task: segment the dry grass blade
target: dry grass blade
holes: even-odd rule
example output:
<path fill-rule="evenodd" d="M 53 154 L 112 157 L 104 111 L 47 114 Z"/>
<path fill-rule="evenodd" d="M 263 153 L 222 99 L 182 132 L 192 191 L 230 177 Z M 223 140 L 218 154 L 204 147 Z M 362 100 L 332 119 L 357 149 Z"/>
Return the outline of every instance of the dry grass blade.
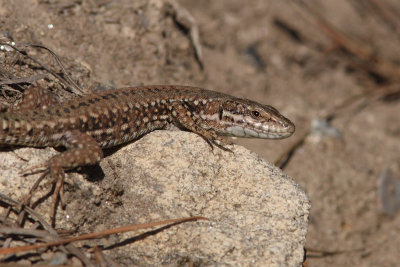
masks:
<path fill-rule="evenodd" d="M 14 253 L 39 249 L 40 248 L 44 248 L 53 246 L 57 246 L 71 243 L 72 242 L 80 241 L 98 238 L 106 236 L 113 234 L 121 233 L 138 230 L 145 229 L 152 227 L 164 225 L 169 224 L 176 224 L 193 221 L 202 220 L 207 220 L 209 219 L 204 217 L 198 216 L 189 217 L 178 219 L 173 219 L 156 222 L 142 224 L 132 225 L 125 226 L 106 230 L 101 232 L 95 233 L 86 234 L 76 237 L 61 240 L 43 244 L 32 245 L 10 248 L 4 248 L 0 249 L 0 255 L 4 255 Z"/>
<path fill-rule="evenodd" d="M 29 207 L 25 206 L 23 210 L 19 215 L 18 222 L 19 220 L 21 225 L 22 219 L 25 218 L 25 213 L 29 214 L 32 218 L 38 221 L 41 225 L 47 232 L 47 240 L 58 240 L 60 239 L 57 233 L 54 228 L 52 228 L 42 216 Z M 92 266 L 88 258 L 78 249 L 71 244 L 66 244 L 65 248 L 68 252 L 80 259 L 86 266 Z M 9 212 L 7 213 L 7 217 L 10 211 L 11 213 L 11 209 L 15 210 L 19 210 L 20 203 L 12 199 L 5 195 L 0 193 L 0 201 L 9 207 Z M 11 240 L 9 240 L 6 245 L 4 249 L 10 244 Z"/>
<path fill-rule="evenodd" d="M 102 267 L 115 267 L 119 266 L 117 263 L 112 260 L 106 255 L 103 252 L 102 254 L 102 250 L 97 246 L 96 245 L 93 249 L 93 253 L 94 253 L 97 265 L 97 266 Z"/>
<path fill-rule="evenodd" d="M 81 95 L 85 93 L 70 77 L 66 71 L 61 61 L 55 52 L 54 52 L 50 49 L 42 45 L 36 44 L 18 44 L 21 46 L 28 47 L 32 47 L 44 49 L 49 52 L 53 56 L 65 75 L 65 78 L 61 76 L 55 72 L 44 65 L 36 59 L 27 54 L 26 52 L 21 50 L 17 47 L 8 43 L 4 42 L 0 42 L 0 46 L 1 45 L 7 46 L 12 48 L 19 53 L 27 57 L 34 62 L 40 66 L 55 77 L 61 81 L 65 82 L 68 85 L 72 85 L 70 86 L 74 89 L 73 92 L 78 95 Z"/>
<path fill-rule="evenodd" d="M 385 79 L 398 82 L 400 75 L 400 71 L 397 66 L 380 58 L 374 54 L 372 47 L 360 41 L 354 39 L 347 36 L 324 18 L 308 4 L 303 1 L 292 1 L 290 2 L 297 12 L 307 21 L 316 26 L 337 45 L 363 62 L 368 64 L 357 64 L 358 67 Z"/>
<path fill-rule="evenodd" d="M 12 79 L 0 80 L 0 85 L 21 84 L 19 83 L 31 83 L 37 80 L 44 79 L 42 78 L 47 78 L 47 75 L 43 74 L 39 74 L 39 75 L 32 76 L 19 78 Z"/>
<path fill-rule="evenodd" d="M 167 14 L 170 14 L 174 20 L 176 24 L 188 31 L 191 42 L 195 52 L 195 56 L 198 63 L 201 69 L 205 68 L 204 67 L 203 59 L 202 48 L 200 41 L 199 29 L 196 22 L 194 18 L 190 13 L 190 12 L 181 6 L 174 0 L 170 0 L 166 2 L 167 4 Z"/>
<path fill-rule="evenodd" d="M 0 226 L 0 233 L 2 233 L 4 235 L 19 235 L 36 237 L 40 238 L 45 239 L 49 237 L 49 233 L 48 232 L 44 230 L 28 229 L 14 227 L 10 227 Z"/>
<path fill-rule="evenodd" d="M 317 258 L 333 256 L 340 254 L 350 253 L 354 252 L 363 251 L 366 249 L 364 248 L 359 248 L 344 250 L 335 250 L 331 251 L 325 250 L 321 250 L 317 249 L 307 248 L 307 257 L 313 258 Z M 310 254 L 310 252 L 313 253 L 315 254 Z"/>
<path fill-rule="evenodd" d="M 32 209 L 28 207 L 24 207 L 24 211 L 27 213 L 33 218 L 40 222 L 44 229 L 48 231 L 49 233 L 54 235 L 57 236 L 57 232 L 52 228 L 50 224 L 48 224 L 46 220 L 39 214 Z M 18 210 L 20 203 L 17 201 L 16 201 L 1 193 L 0 194 L 0 201 L 6 204 L 14 209 Z"/>
<path fill-rule="evenodd" d="M 364 1 L 368 3 L 372 6 L 371 9 L 372 11 L 379 15 L 382 19 L 387 24 L 399 35 L 400 35 L 400 20 L 398 16 L 398 15 L 394 9 L 388 6 L 388 4 L 383 1 L 379 0 L 366 0 L 368 1 Z"/>
<path fill-rule="evenodd" d="M 274 163 L 274 164 L 283 170 L 287 165 L 294 154 L 298 148 L 299 148 L 303 145 L 306 138 L 310 132 L 310 130 L 307 130 L 287 149 L 286 149 Z"/>
<path fill-rule="evenodd" d="M 43 49 L 47 51 L 53 56 L 65 75 L 65 79 L 63 77 L 63 80 L 66 80 L 77 90 L 81 93 L 83 94 L 85 93 L 80 86 L 75 83 L 73 79 L 69 76 L 66 70 L 61 61 L 55 52 L 45 46 L 37 44 L 33 44 L 30 43 L 26 44 L 19 44 L 22 46 L 33 47 Z M 79 93 L 75 92 L 76 93 L 79 95 Z"/>

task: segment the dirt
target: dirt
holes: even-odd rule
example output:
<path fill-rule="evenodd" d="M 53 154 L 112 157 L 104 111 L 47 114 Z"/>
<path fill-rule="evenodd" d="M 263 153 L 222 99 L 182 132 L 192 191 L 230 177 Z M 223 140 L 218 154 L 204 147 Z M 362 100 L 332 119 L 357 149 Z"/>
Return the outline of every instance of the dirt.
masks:
<path fill-rule="evenodd" d="M 392 169 L 393 184 L 400 180 L 400 103 L 398 95 L 400 23 L 394 14 L 400 13 L 400 4 L 394 0 L 380 1 L 312 1 L 311 11 L 303 5 L 288 1 L 273 1 L 253 0 L 245 4 L 238 0 L 200 1 L 182 0 L 178 3 L 188 10 L 199 26 L 204 69 L 199 64 L 187 29 L 179 24 L 161 1 L 106 1 L 20 1 L 0 1 L 0 26 L 4 40 L 11 39 L 18 43 L 40 43 L 54 50 L 61 58 L 69 74 L 84 88 L 90 90 L 145 84 L 181 84 L 198 86 L 256 100 L 260 102 L 273 105 L 296 124 L 297 130 L 293 137 L 282 141 L 240 140 L 235 141 L 263 156 L 266 160 L 275 162 L 289 150 L 294 151 L 283 170 L 299 183 L 311 199 L 312 207 L 307 240 L 307 266 L 396 266 L 400 256 L 400 216 L 395 203 L 390 211 L 383 209 L 378 179 L 385 170 Z M 11 66 L 17 77 L 27 76 L 31 69 L 14 54 L 3 56 L 4 62 Z M 50 56 L 41 50 L 29 49 L 30 53 L 60 71 Z M 312 128 L 312 122 L 325 117 L 331 113 L 328 125 Z M 37 83 L 60 91 L 53 78 Z M 395 188 L 389 193 L 382 195 L 387 198 L 400 194 Z M 10 102 L 19 96 L 6 92 Z"/>

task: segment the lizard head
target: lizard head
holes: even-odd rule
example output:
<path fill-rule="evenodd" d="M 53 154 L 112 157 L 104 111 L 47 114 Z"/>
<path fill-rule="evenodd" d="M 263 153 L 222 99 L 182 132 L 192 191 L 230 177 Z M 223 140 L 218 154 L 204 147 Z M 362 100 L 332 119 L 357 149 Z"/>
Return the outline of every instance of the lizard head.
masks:
<path fill-rule="evenodd" d="M 245 99 L 232 98 L 222 103 L 219 108 L 219 115 L 218 117 L 221 127 L 214 129 L 218 134 L 232 136 L 250 138 L 281 139 L 291 136 L 295 130 L 294 124 L 288 119 L 279 113 L 274 107 L 267 105 L 263 105 L 253 101 Z"/>

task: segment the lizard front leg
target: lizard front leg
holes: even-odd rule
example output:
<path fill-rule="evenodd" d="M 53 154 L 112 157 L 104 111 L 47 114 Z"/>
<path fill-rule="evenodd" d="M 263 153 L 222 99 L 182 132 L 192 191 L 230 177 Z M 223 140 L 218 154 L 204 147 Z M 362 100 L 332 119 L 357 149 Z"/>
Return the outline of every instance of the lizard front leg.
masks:
<path fill-rule="evenodd" d="M 197 121 L 200 118 L 195 118 L 190 110 L 183 104 L 179 102 L 173 102 L 172 115 L 176 123 L 180 126 L 198 135 L 204 139 L 210 146 L 213 150 L 214 145 L 223 150 L 227 151 L 232 152 L 232 150 L 226 147 L 226 145 L 232 145 L 232 143 L 217 134 L 214 130 L 210 129 L 205 129 L 201 127 Z"/>

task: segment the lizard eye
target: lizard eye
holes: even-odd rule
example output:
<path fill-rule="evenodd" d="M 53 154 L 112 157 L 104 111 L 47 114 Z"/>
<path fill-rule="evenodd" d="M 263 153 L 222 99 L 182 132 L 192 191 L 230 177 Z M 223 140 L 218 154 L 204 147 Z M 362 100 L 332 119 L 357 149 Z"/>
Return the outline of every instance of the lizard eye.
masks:
<path fill-rule="evenodd" d="M 255 119 L 256 118 L 260 117 L 261 114 L 259 114 L 261 113 L 255 110 L 253 112 L 252 110 L 252 115 Z"/>

